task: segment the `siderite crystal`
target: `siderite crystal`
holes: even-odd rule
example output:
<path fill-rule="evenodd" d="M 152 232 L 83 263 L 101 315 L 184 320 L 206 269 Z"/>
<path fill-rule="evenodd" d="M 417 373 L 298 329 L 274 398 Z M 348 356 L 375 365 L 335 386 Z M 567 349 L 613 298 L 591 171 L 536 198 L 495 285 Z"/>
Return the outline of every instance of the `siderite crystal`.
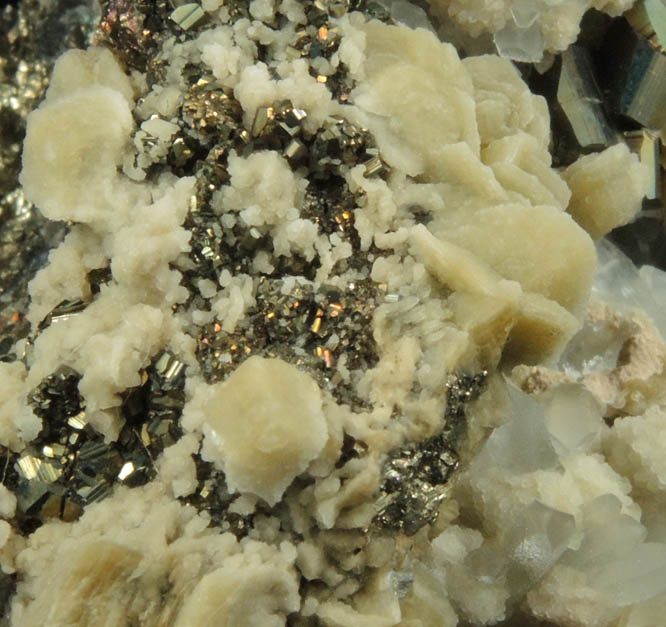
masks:
<path fill-rule="evenodd" d="M 287 487 L 321 451 L 327 440 L 327 427 L 322 408 L 321 392 L 315 381 L 294 367 L 279 359 L 268 359 L 252 356 L 239 366 L 225 382 L 217 385 L 206 411 L 204 430 L 203 455 L 225 471 L 227 486 L 234 491 L 252 492 L 273 506 L 279 501 Z"/>

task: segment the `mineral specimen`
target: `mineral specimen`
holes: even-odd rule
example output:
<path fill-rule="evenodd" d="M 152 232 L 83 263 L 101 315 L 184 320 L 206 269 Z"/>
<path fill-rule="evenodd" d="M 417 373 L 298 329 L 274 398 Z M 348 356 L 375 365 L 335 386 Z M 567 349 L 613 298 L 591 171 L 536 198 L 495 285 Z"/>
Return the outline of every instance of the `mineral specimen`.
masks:
<path fill-rule="evenodd" d="M 560 51 L 572 40 L 588 4 L 615 15 L 625 2 L 406 2 L 402 0 L 207 0 L 195 2 L 104 0 L 95 36 L 85 9 L 47 84 L 50 56 L 34 51 L 40 30 L 15 16 L 43 16 L 62 7 L 26 2 L 2 15 L 29 44 L 1 97 L 13 108 L 0 153 L 15 177 L 22 146 L 21 191 L 0 180 L 13 213 L 3 225 L 2 259 L 21 254 L 0 276 L 6 294 L 2 311 L 0 423 L 0 603 L 7 603 L 7 625 L 175 625 L 408 626 L 468 624 L 653 625 L 666 596 L 660 445 L 666 365 L 660 270 L 637 270 L 601 237 L 639 212 L 646 189 L 656 214 L 660 157 L 654 129 L 626 128 L 626 117 L 651 126 L 660 91 L 621 118 L 604 110 L 608 77 L 595 65 L 600 49 L 583 38 L 545 74 L 550 102 L 531 92 L 510 58 L 538 61 L 544 48 Z M 492 31 L 500 55 L 469 55 L 485 46 L 457 33 L 446 13 L 474 31 Z M 577 142 L 557 141 L 554 169 L 548 104 L 566 117 Z M 606 25 L 626 27 L 658 57 L 660 33 L 650 34 L 632 16 Z M 26 253 L 56 246 L 33 279 L 18 269 Z M 34 242 L 21 231 L 41 222 L 31 202 L 49 219 Z M 5 75 L 12 46 L 2 42 Z"/>

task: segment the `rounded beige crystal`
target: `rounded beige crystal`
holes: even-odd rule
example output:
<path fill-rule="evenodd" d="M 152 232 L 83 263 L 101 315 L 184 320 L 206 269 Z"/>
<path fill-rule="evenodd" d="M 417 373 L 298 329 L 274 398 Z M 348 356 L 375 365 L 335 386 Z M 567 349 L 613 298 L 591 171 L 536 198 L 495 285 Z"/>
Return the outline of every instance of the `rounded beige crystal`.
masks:
<path fill-rule="evenodd" d="M 205 411 L 203 456 L 225 470 L 229 490 L 254 493 L 272 505 L 278 501 L 288 486 L 322 450 L 327 440 L 327 424 L 323 413 L 320 389 L 315 381 L 296 367 L 281 360 L 253 356 L 248 359 L 223 382 L 215 385 Z"/>

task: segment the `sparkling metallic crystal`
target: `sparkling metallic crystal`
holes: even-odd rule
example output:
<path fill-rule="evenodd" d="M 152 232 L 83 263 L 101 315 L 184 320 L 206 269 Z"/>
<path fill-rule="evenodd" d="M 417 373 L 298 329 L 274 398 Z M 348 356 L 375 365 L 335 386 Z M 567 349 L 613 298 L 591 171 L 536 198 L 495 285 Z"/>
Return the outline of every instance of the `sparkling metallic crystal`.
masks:
<path fill-rule="evenodd" d="M 285 293 L 283 279 L 262 277 L 257 279 L 255 291 L 256 306 L 248 313 L 248 320 L 243 329 L 233 333 L 226 333 L 218 323 L 212 323 L 201 330 L 198 340 L 197 355 L 205 377 L 210 381 L 218 381 L 224 378 L 249 356 L 255 354 L 271 357 L 279 357 L 306 369 L 341 401 L 356 407 L 364 406 L 349 383 L 345 383 L 334 368 L 338 360 L 344 355 L 346 367 L 353 370 L 371 368 L 378 359 L 371 324 L 378 287 L 370 281 L 348 285 L 346 290 L 323 286 L 316 292 L 309 283 L 297 283 Z"/>
<path fill-rule="evenodd" d="M 591 57 L 586 48 L 573 44 L 561 55 L 561 66 L 557 91 L 557 101 L 564 116 L 564 123 L 568 125 L 579 152 L 601 150 L 617 142 L 619 138 L 608 122 L 602 103 L 602 97 L 594 75 Z"/>
<path fill-rule="evenodd" d="M 361 164 L 367 177 L 388 177 L 389 171 L 369 131 L 350 122 L 342 113 L 314 129 L 308 111 L 285 99 L 260 108 L 250 127 L 245 127 L 241 108 L 232 91 L 224 89 L 196 63 L 181 68 L 187 92 L 174 119 L 179 126 L 168 141 L 149 132 L 150 112 L 142 119 L 140 99 L 136 110 L 135 167 L 143 169 L 148 180 L 166 173 L 197 178 L 184 227 L 191 232 L 191 251 L 175 261 L 190 298 L 175 309 L 209 311 L 212 303 L 199 291 L 202 278 L 219 285 L 222 272 L 252 275 L 254 304 L 232 333 L 225 330 L 221 319 L 186 329 L 197 340 L 196 354 L 204 378 L 210 382 L 222 379 L 252 354 L 279 357 L 307 371 L 340 402 L 356 410 L 367 409 L 370 403 L 357 395 L 356 378 L 379 361 L 371 323 L 376 306 L 387 298 L 386 287 L 367 278 L 380 250 L 362 250 L 353 213 L 363 202 L 362 192 L 352 193 L 345 179 L 348 169 Z M 185 364 L 168 351 L 153 357 L 138 386 L 124 391 L 117 416 L 125 421 L 117 441 L 110 444 L 93 428 L 77 386 L 82 374 L 62 365 L 28 395 L 28 406 L 42 419 L 43 429 L 20 455 L 5 450 L 4 482 L 18 497 L 17 529 L 27 534 L 49 519 L 75 520 L 87 505 L 107 497 L 116 485 L 141 486 L 155 477 L 155 459 L 181 436 L 180 417 L 185 401 Z M 257 150 L 277 150 L 307 182 L 299 216 L 315 224 L 319 234 L 350 243 L 353 256 L 338 262 L 331 272 L 339 277 L 352 269 L 362 278 L 321 285 L 314 280 L 321 263 L 317 258 L 275 256 L 271 236 L 260 228 L 248 226 L 232 212 L 221 216 L 210 204 L 213 193 L 228 182 L 227 161 L 232 149 L 244 157 Z M 379 527 L 411 533 L 431 519 L 445 492 L 446 481 L 457 463 L 453 448 L 461 429 L 459 422 L 473 389 L 461 376 L 448 389 L 447 429 L 435 439 L 409 445 L 392 455 L 382 497 L 386 502 L 378 517 Z M 148 87 L 167 82 L 165 62 L 157 53 L 166 39 L 184 42 L 197 36 L 207 23 L 199 4 L 158 0 L 104 0 L 96 42 L 109 46 L 129 70 L 145 71 Z M 358 0 L 308 0 L 302 3 L 308 23 L 299 27 L 290 56 L 307 60 L 312 75 L 345 104 L 354 85 L 342 63 L 333 74 L 326 74 L 324 61 L 337 52 L 341 35 L 332 19 L 354 9 L 390 22 L 389 14 L 380 4 Z M 251 529 L 254 517 L 232 513 L 229 508 L 236 497 L 227 491 L 224 474 L 195 454 L 198 484 L 194 494 L 184 500 L 211 515 L 212 523 L 243 538 Z M 49 326 L 80 314 L 112 278 L 109 266 L 89 271 L 86 298 L 60 302 L 34 330 L 33 338 Z M 363 568 L 341 565 L 351 552 L 362 549 L 365 539 L 361 532 L 342 539 L 331 531 L 322 541 L 333 564 L 360 580 Z M 345 434 L 338 467 L 367 453 L 368 445 Z M 247 0 L 230 0 L 224 4 L 232 21 L 251 17 Z M 284 531 L 291 532 L 290 515 L 280 503 L 272 510 L 258 513 L 279 517 Z M 261 273 L 251 268 L 256 253 L 265 252 L 274 270 Z M 33 93 L 22 83 L 26 98 L 25 113 L 43 94 L 45 79 Z M 396 573 L 396 589 L 403 594 L 410 582 Z M 11 205 L 27 214 L 33 211 L 16 197 Z M 45 78 L 48 67 L 39 75 L 37 64 L 27 70 Z M 352 375 L 347 379 L 337 370 L 340 365 Z M 389 478 L 401 486 L 397 491 L 389 488 Z M 260 47 L 259 56 L 271 54 L 268 48 Z M 26 79 L 19 67 L 16 81 Z M 29 222 L 16 222 L 24 232 Z M 411 511 L 422 503 L 420 515 Z"/>
<path fill-rule="evenodd" d="M 218 527 L 223 531 L 231 532 L 239 538 L 245 537 L 251 528 L 254 516 L 243 516 L 229 511 L 229 507 L 239 495 L 229 493 L 223 473 L 215 468 L 213 464 L 203 461 L 198 453 L 194 458 L 197 471 L 197 488 L 192 496 L 187 497 L 183 500 L 199 510 L 204 510 L 210 515 L 212 524 Z"/>
<path fill-rule="evenodd" d="M 407 535 L 412 535 L 425 525 L 436 520 L 439 507 L 449 492 L 448 480 L 459 464 L 456 450 L 466 431 L 465 411 L 467 404 L 477 398 L 484 386 L 487 375 L 485 371 L 473 376 L 466 375 L 452 376 L 447 385 L 447 402 L 444 431 L 424 441 L 409 443 L 393 451 L 385 462 L 381 490 L 376 502 L 377 514 L 373 523 L 376 528 L 402 532 Z"/>
<path fill-rule="evenodd" d="M 109 443 L 88 424 L 82 399 L 78 391 L 79 373 L 64 365 L 47 377 L 29 394 L 28 403 L 43 425 L 39 434 L 19 456 L 5 452 L 8 468 L 3 482 L 15 491 L 18 501 L 17 523 L 21 529 L 30 531 L 51 517 L 73 521 L 82 513 L 84 505 L 108 497 L 116 481 L 129 486 L 142 485 L 155 476 L 154 461 L 164 448 L 174 443 L 181 435 L 178 420 L 184 404 L 184 364 L 169 353 L 160 354 L 145 372 L 143 385 L 127 392 L 120 410 L 126 421 L 117 442 Z"/>
<path fill-rule="evenodd" d="M 176 14 L 177 20 L 171 19 L 175 9 L 170 0 L 100 0 L 102 13 L 95 39 L 96 44 L 103 44 L 112 48 L 117 57 L 129 67 L 148 72 L 149 84 L 154 82 L 154 78 L 160 76 L 164 69 L 164 63 L 156 57 L 162 43 L 171 36 L 193 37 L 200 31 L 197 25 L 198 20 L 192 21 L 196 14 L 192 14 L 190 18 L 180 12 Z M 189 26 L 184 27 L 178 23 L 178 19 Z"/>
<path fill-rule="evenodd" d="M 653 37 L 647 38 L 648 30 L 657 31 L 660 26 L 654 25 L 649 30 L 644 22 L 636 21 L 630 13 L 628 20 L 620 19 L 608 33 L 603 54 L 614 61 L 603 68 L 606 74 L 606 86 L 609 91 L 610 103 L 615 113 L 652 130 L 660 130 L 666 127 L 666 55 Z"/>

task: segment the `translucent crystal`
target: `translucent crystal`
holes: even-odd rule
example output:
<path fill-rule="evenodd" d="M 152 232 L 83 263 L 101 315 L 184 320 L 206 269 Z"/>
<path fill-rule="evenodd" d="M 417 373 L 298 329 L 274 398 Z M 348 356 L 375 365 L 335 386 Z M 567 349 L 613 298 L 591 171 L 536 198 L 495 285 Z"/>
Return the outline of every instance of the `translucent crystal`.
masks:
<path fill-rule="evenodd" d="M 608 493 L 587 504 L 583 511 L 585 532 L 579 550 L 567 552 L 562 559 L 563 563 L 584 572 L 590 585 L 613 598 L 618 605 L 627 605 L 648 599 L 666 590 L 666 543 L 644 542 L 647 530 L 640 522 L 622 513 L 620 501 Z"/>
<path fill-rule="evenodd" d="M 575 521 L 573 516 L 559 511 L 534 501 L 514 518 L 513 524 L 505 533 L 505 545 L 510 561 L 507 573 L 507 582 L 513 595 L 523 594 L 554 565 L 565 551 L 575 532 Z"/>
<path fill-rule="evenodd" d="M 494 41 L 499 55 L 520 62 L 537 62 L 542 59 L 544 48 L 544 41 L 538 24 L 536 21 L 528 27 L 524 28 L 520 27 L 516 22 L 512 21 L 507 23 L 503 29 L 494 34 Z"/>
<path fill-rule="evenodd" d="M 594 587 L 614 598 L 619 605 L 628 605 L 651 598 L 666 591 L 666 544 L 660 543 L 645 543 L 638 546 L 628 555 L 605 565 L 603 571 L 599 572 L 595 580 Z"/>
<path fill-rule="evenodd" d="M 615 246 L 606 240 L 602 240 L 597 244 L 598 268 L 592 291 L 592 297 L 608 303 L 621 312 L 625 312 L 635 309 L 641 310 L 652 319 L 662 336 L 666 337 L 666 310 L 662 305 L 665 298 L 651 288 L 666 283 L 662 273 L 657 270 L 647 270 L 641 273 L 631 261 Z M 645 281 L 646 276 L 650 278 L 651 284 Z"/>
<path fill-rule="evenodd" d="M 625 340 L 623 336 L 619 335 L 611 323 L 604 321 L 585 322 L 583 327 L 569 343 L 560 360 L 560 366 L 565 372 L 575 375 L 585 375 L 595 372 L 612 370 L 616 365 L 620 351 Z"/>
<path fill-rule="evenodd" d="M 558 386 L 550 392 L 546 408 L 546 424 L 551 436 L 553 445 L 559 456 L 577 453 L 583 453 L 589 451 L 593 444 L 598 443 L 603 425 L 600 407 L 591 393 L 581 386 L 572 384 Z"/>
<path fill-rule="evenodd" d="M 404 24 L 412 28 L 423 28 L 429 30 L 433 30 L 429 19 L 426 13 L 422 8 L 404 0 L 397 0 L 392 3 L 391 10 L 391 16 L 396 22 Z"/>
<path fill-rule="evenodd" d="M 511 8 L 511 13 L 516 25 L 520 28 L 528 28 L 533 25 L 541 13 L 540 8 L 540 2 L 535 2 L 532 0 L 516 0 Z"/>
<path fill-rule="evenodd" d="M 510 473 L 521 474 L 554 467 L 558 465 L 558 458 L 551 442 L 550 434 L 546 428 L 544 408 L 534 400 L 515 388 L 508 387 L 511 404 L 511 419 L 505 424 L 496 429 L 489 437 L 484 447 L 472 464 L 471 473 L 479 472 L 484 473 L 490 468 L 499 467 Z"/>
<path fill-rule="evenodd" d="M 567 555 L 563 560 L 567 565 L 573 566 L 583 571 L 591 571 L 596 568 L 600 568 L 607 562 L 621 558 L 633 551 L 635 547 L 645 539 L 646 535 L 645 528 L 637 521 L 621 512 L 621 504 L 618 498 L 610 494 L 606 494 L 588 503 L 583 510 L 583 521 L 585 528 L 585 535 L 578 550 Z"/>

